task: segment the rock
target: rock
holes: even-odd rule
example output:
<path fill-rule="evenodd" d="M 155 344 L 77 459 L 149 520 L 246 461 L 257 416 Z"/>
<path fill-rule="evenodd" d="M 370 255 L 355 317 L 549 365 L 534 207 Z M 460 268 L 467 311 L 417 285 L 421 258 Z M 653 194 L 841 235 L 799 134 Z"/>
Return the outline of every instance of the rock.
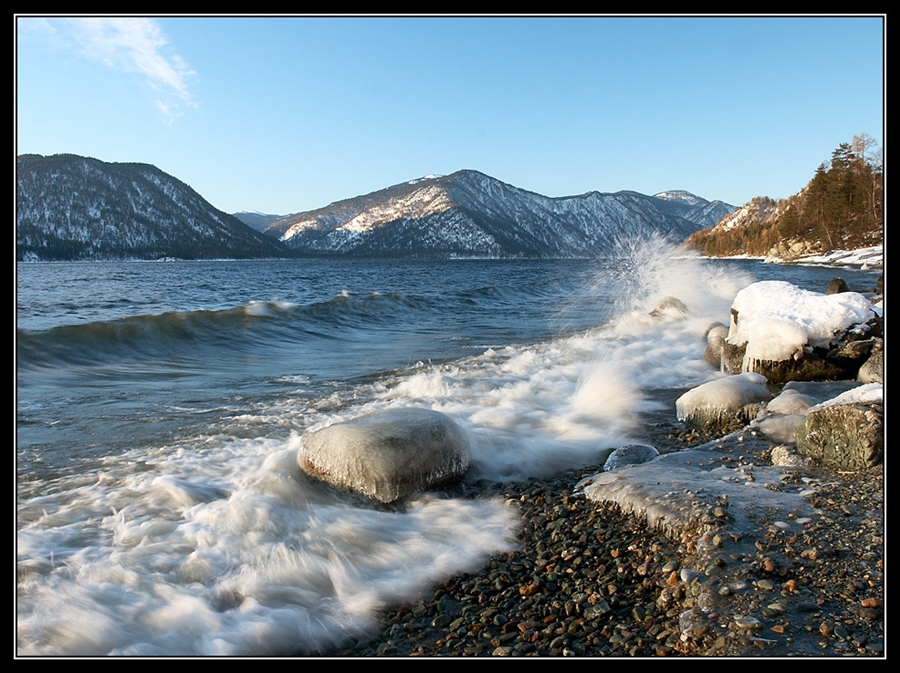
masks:
<path fill-rule="evenodd" d="M 704 360 L 708 363 L 718 368 L 723 366 L 724 349 L 728 332 L 728 327 L 721 323 L 714 323 L 706 332 L 707 348 L 704 354 Z"/>
<path fill-rule="evenodd" d="M 607 472 L 631 465 L 643 463 L 652 460 L 660 455 L 658 451 L 652 446 L 639 444 L 633 444 L 615 449 L 608 457 L 602 469 Z"/>
<path fill-rule="evenodd" d="M 667 296 L 659 301 L 649 313 L 652 317 L 665 317 L 677 319 L 685 318 L 688 312 L 687 306 L 682 301 L 675 297 Z"/>
<path fill-rule="evenodd" d="M 804 467 L 813 462 L 811 458 L 800 454 L 783 445 L 779 445 L 772 448 L 770 455 L 772 464 L 776 466 L 787 467 Z"/>
<path fill-rule="evenodd" d="M 760 430 L 768 438 L 774 442 L 789 443 L 795 443 L 795 431 L 804 421 L 808 409 L 823 400 L 809 395 L 805 395 L 797 390 L 785 388 L 780 394 L 769 402 L 750 427 Z"/>
<path fill-rule="evenodd" d="M 825 292 L 826 295 L 830 295 L 845 292 L 850 292 L 849 288 L 846 283 L 842 278 L 834 277 Z"/>
<path fill-rule="evenodd" d="M 770 395 L 766 386 L 766 378 L 760 374 L 749 372 L 710 381 L 689 391 L 676 400 L 677 418 L 689 426 L 699 427 L 709 431 L 726 432 L 742 427 L 757 417 Z"/>
<path fill-rule="evenodd" d="M 432 410 L 411 408 L 391 410 L 371 414 L 306 433 L 298 457 L 301 468 L 308 474 L 338 487 L 348 489 L 385 503 L 392 502 L 416 492 L 451 482 L 461 477 L 468 469 L 470 454 L 468 439 L 460 427 L 445 414 Z"/>
<path fill-rule="evenodd" d="M 811 406 L 813 406 L 821 401 L 809 395 L 804 394 L 793 388 L 785 388 L 781 393 L 767 404 L 766 411 L 770 414 L 805 414 Z"/>
<path fill-rule="evenodd" d="M 883 463 L 884 443 L 883 401 L 879 385 L 873 383 L 853 390 L 830 401 L 810 408 L 805 421 L 796 431 L 797 447 L 801 454 L 812 457 L 839 468 L 853 470 L 877 465 Z"/>
<path fill-rule="evenodd" d="M 769 415 L 758 419 L 751 423 L 751 428 L 757 429 L 768 439 L 774 442 L 789 443 L 795 443 L 796 429 L 804 422 L 806 417 L 806 413 L 799 414 L 781 414 Z"/>
<path fill-rule="evenodd" d="M 783 281 L 761 281 L 738 292 L 732 305 L 729 334 L 723 347 L 723 369 L 729 373 L 756 372 L 763 374 L 772 383 L 783 383 L 795 380 L 821 380 L 855 378 L 859 369 L 869 356 L 876 339 L 883 334 L 883 319 L 874 305 L 862 294 L 846 291 L 833 294 L 822 294 L 806 291 Z"/>
<path fill-rule="evenodd" d="M 868 358 L 859 369 L 857 376 L 857 380 L 863 383 L 883 383 L 883 358 L 884 354 L 883 339 L 876 339 L 871 350 Z"/>

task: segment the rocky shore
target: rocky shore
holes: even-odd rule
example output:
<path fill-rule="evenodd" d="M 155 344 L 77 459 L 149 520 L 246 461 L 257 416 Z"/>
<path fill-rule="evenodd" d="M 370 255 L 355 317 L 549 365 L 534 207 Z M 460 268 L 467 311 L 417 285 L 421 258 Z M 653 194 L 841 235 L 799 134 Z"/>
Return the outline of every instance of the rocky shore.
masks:
<path fill-rule="evenodd" d="M 686 390 L 656 391 L 659 412 L 644 417 L 638 441 L 654 447 L 662 456 L 645 464 L 605 472 L 602 464 L 526 483 L 461 486 L 454 496 L 503 498 L 521 514 L 520 549 L 493 557 L 478 571 L 450 577 L 420 601 L 392 607 L 380 616 L 378 633 L 319 654 L 326 657 L 486 656 L 651 657 L 885 657 L 884 464 L 854 469 L 800 455 L 796 461 L 783 459 L 792 449 L 761 433 L 757 422 L 732 432 L 673 420 L 675 403 Z"/>
<path fill-rule="evenodd" d="M 542 481 L 468 489 L 471 497 L 502 495 L 522 513 L 521 549 L 494 557 L 478 571 L 449 578 L 424 600 L 394 607 L 381 615 L 378 633 L 321 655 L 334 657 L 483 656 L 657 657 L 661 656 L 884 657 L 884 495 L 882 467 L 846 472 L 821 465 L 778 469 L 779 478 L 763 485 L 766 491 L 795 495 L 805 506 L 785 509 L 781 500 L 736 515 L 737 499 L 709 491 L 680 493 L 685 502 L 701 510 L 694 520 L 706 524 L 665 530 L 615 504 L 591 501 L 577 485 L 603 468 L 599 464 Z M 662 453 L 679 452 L 696 445 L 752 482 L 769 461 L 772 444 L 749 428 L 712 442 L 675 424 L 648 424 L 649 437 Z M 716 517 L 731 525 L 715 526 Z"/>

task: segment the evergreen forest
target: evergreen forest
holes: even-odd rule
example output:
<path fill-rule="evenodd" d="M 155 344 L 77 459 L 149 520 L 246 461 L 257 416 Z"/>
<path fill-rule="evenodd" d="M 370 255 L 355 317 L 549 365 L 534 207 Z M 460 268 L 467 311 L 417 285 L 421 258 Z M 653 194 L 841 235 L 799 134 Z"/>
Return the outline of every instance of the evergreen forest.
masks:
<path fill-rule="evenodd" d="M 862 133 L 847 143 L 841 143 L 832 153 L 830 163 L 821 163 L 807 186 L 795 195 L 778 201 L 765 197 L 756 197 L 742 208 L 743 219 L 738 222 L 732 220 L 733 226 L 723 226 L 729 215 L 713 227 L 696 232 L 686 241 L 689 246 L 709 256 L 730 256 L 744 254 L 754 256 L 782 253 L 794 244 L 802 244 L 804 251 L 821 253 L 843 249 L 848 250 L 882 244 L 884 230 L 883 165 L 881 152 L 871 137 Z"/>

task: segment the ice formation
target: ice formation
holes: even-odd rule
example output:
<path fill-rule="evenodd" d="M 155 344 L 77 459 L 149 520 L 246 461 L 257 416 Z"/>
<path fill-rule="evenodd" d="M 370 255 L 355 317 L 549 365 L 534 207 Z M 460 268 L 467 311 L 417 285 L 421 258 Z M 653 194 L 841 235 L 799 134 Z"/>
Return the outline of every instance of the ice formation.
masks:
<path fill-rule="evenodd" d="M 679 421 L 700 416 L 715 416 L 737 411 L 745 405 L 768 400 L 770 395 L 766 387 L 766 378 L 758 373 L 748 372 L 710 381 L 687 392 L 676 400 L 676 411 Z"/>
<path fill-rule="evenodd" d="M 845 404 L 862 404 L 883 403 L 884 386 L 880 383 L 867 383 L 842 393 L 834 397 L 809 408 L 808 411 L 814 411 L 829 406 Z"/>
<path fill-rule="evenodd" d="M 339 487 L 346 488 L 383 502 L 388 503 L 411 494 L 461 477 L 468 468 L 470 456 L 469 442 L 461 428 L 445 414 L 427 409 L 410 408 L 390 410 L 368 414 L 344 423 L 339 423 L 306 433 L 298 457 L 301 468 L 307 473 Z"/>

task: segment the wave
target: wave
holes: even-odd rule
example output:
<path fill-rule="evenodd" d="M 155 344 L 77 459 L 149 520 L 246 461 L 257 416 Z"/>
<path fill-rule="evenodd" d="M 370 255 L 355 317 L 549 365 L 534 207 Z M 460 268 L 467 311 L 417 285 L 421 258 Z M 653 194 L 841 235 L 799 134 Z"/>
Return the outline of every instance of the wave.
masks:
<path fill-rule="evenodd" d="M 255 301 L 229 308 L 163 312 L 57 326 L 41 330 L 17 328 L 17 361 L 20 372 L 48 367 L 95 366 L 135 360 L 162 361 L 199 358 L 210 363 L 233 354 L 260 352 L 269 348 L 285 348 L 292 344 L 347 339 L 351 334 L 377 333 L 382 330 L 431 333 L 452 331 L 453 326 L 470 321 L 482 321 L 486 311 L 498 317 L 499 326 L 505 314 L 512 325 L 522 322 L 515 317 L 524 307 L 535 302 L 554 302 L 564 288 L 544 286 L 517 275 L 500 284 L 473 288 L 457 287 L 437 288 L 427 295 L 395 292 L 356 294 L 344 291 L 326 300 L 300 305 L 277 300 Z"/>
<path fill-rule="evenodd" d="M 645 412 L 655 409 L 645 392 L 660 387 L 692 385 L 719 374 L 702 361 L 703 335 L 710 319 L 726 316 L 735 285 L 745 280 L 718 276 L 698 261 L 668 261 L 648 246 L 638 246 L 631 257 L 574 280 L 565 266 L 559 286 L 550 287 L 527 277 L 527 270 L 454 288 L 450 282 L 418 294 L 341 293 L 323 301 L 295 305 L 269 301 L 220 310 L 151 315 L 22 333 L 20 351 L 37 364 L 58 357 L 62 362 L 177 350 L 182 353 L 213 342 L 222 358 L 287 340 L 292 350 L 318 356 L 321 349 L 292 348 L 308 338 L 339 353 L 344 384 L 309 390 L 310 369 L 274 359 L 278 384 L 252 396 L 247 379 L 259 371 L 255 361 L 251 372 L 234 372 L 222 389 L 201 400 L 196 386 L 170 386 L 168 381 L 138 391 L 141 406 L 160 416 L 133 419 L 130 398 L 121 409 L 105 398 L 131 383 L 130 376 L 88 391 L 99 403 L 28 410 L 49 426 L 70 413 L 92 419 L 94 426 L 108 426 L 117 411 L 128 421 L 126 447 L 72 468 L 31 467 L 33 475 L 18 483 L 17 610 L 19 654 L 30 655 L 256 656 L 312 653 L 375 629 L 378 611 L 390 603 L 416 600 L 449 574 L 479 567 L 491 555 L 516 548 L 518 518 L 501 498 L 455 498 L 452 494 L 424 494 L 397 511 L 363 506 L 315 483 L 300 471 L 297 456 L 305 431 L 384 409 L 426 407 L 451 416 L 467 434 L 473 451 L 468 483 L 526 480 L 570 467 L 598 464 L 614 446 L 630 442 Z M 360 331 L 392 351 L 417 343 L 415 336 L 401 336 L 401 330 L 453 329 L 460 321 L 480 321 L 473 338 L 495 338 L 480 326 L 501 324 L 511 337 L 468 354 L 387 371 L 383 353 L 372 359 L 380 374 L 369 379 L 349 379 L 350 363 L 368 354 L 341 341 Z M 531 340 L 528 323 L 544 323 L 534 304 L 570 298 L 570 305 L 553 307 L 566 317 L 584 310 L 594 325 Z M 680 316 L 653 316 L 648 311 L 663 295 L 680 297 L 688 311 Z M 32 399 L 35 407 L 47 401 L 43 388 Z M 89 442 L 103 443 L 91 427 Z"/>

